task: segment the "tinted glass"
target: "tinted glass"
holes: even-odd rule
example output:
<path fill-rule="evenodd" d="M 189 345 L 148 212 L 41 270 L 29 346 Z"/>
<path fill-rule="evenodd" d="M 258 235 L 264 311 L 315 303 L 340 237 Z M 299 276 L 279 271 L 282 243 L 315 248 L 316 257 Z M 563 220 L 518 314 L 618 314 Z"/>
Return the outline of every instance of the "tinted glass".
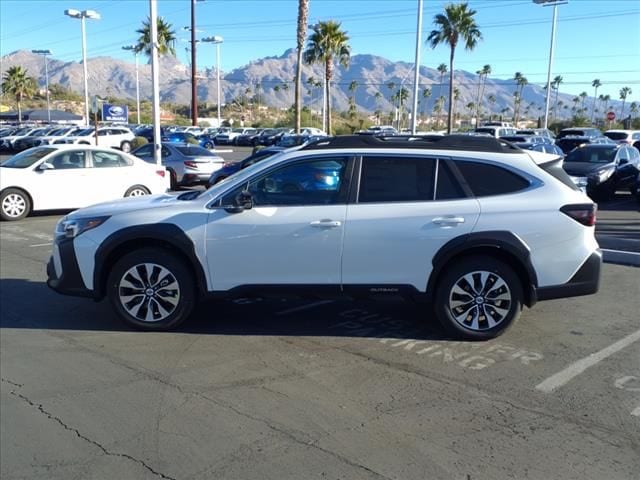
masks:
<path fill-rule="evenodd" d="M 252 194 L 255 205 L 325 205 L 338 203 L 340 198 L 340 192 L 344 179 L 347 162 L 347 158 L 323 158 L 325 159 L 300 162 L 280 168 L 250 183 L 248 189 Z"/>
<path fill-rule="evenodd" d="M 57 150 L 56 149 L 50 148 L 38 148 L 26 150 L 12 157 L 1 165 L 2 167 L 13 168 L 25 168 L 29 167 L 45 156 Z"/>
<path fill-rule="evenodd" d="M 215 154 L 208 150 L 202 147 L 198 146 L 179 146 L 174 148 L 184 155 L 189 157 L 212 156 L 216 156 Z"/>
<path fill-rule="evenodd" d="M 476 162 L 457 161 L 455 164 L 473 193 L 476 197 L 505 194 L 515 192 L 527 188 L 530 184 L 530 182 L 510 171 L 494 165 Z"/>
<path fill-rule="evenodd" d="M 459 181 L 457 180 L 447 162 L 441 161 L 438 164 L 438 173 L 436 195 L 436 200 L 449 200 L 465 198 L 467 197 Z"/>
<path fill-rule="evenodd" d="M 609 163 L 614 160 L 617 150 L 615 146 L 610 147 L 580 148 L 572 151 L 567 155 L 565 161 L 568 162 L 593 163 Z"/>
<path fill-rule="evenodd" d="M 61 153 L 54 156 L 49 162 L 53 165 L 55 169 L 74 169 L 85 168 L 86 164 L 86 151 L 65 151 Z"/>
<path fill-rule="evenodd" d="M 433 194 L 436 160 L 428 158 L 408 157 L 364 157 L 362 163 L 362 169 L 359 195 L 358 199 L 360 203 L 385 202 L 399 202 L 428 201 L 433 200 Z"/>
<path fill-rule="evenodd" d="M 627 133 L 623 132 L 605 132 L 604 135 L 613 140 L 623 140 L 627 139 L 628 135 Z"/>
<path fill-rule="evenodd" d="M 153 157 L 153 146 L 152 144 L 149 144 L 142 146 L 135 151 L 134 154 L 139 157 L 142 158 L 149 158 Z"/>
<path fill-rule="evenodd" d="M 118 154 L 114 152 L 109 152 L 94 151 L 92 154 L 93 160 L 93 164 L 94 168 L 113 168 L 123 166 L 127 165 L 126 164 L 125 160 Z"/>
<path fill-rule="evenodd" d="M 565 138 L 557 141 L 557 146 L 561 148 L 562 151 L 566 154 L 573 150 L 575 148 L 581 145 L 589 142 L 588 140 L 583 138 L 579 139 L 573 139 Z"/>

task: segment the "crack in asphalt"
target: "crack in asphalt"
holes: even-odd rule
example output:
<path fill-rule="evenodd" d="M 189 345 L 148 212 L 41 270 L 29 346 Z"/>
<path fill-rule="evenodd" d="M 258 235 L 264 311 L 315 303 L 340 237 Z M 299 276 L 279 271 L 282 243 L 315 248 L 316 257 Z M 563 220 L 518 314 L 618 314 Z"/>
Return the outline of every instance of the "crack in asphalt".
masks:
<path fill-rule="evenodd" d="M 242 411 L 234 406 L 206 396 L 200 395 L 203 398 L 220 407 L 226 408 L 243 417 L 263 424 L 268 428 L 273 431 L 281 434 L 288 438 L 294 442 L 303 446 L 316 449 L 337 459 L 350 466 L 361 469 L 382 479 L 391 480 L 391 478 L 386 476 L 335 452 L 324 448 L 318 445 L 316 441 L 307 441 L 300 439 L 292 432 L 286 429 L 277 426 L 262 418 L 253 416 L 248 413 Z"/>
<path fill-rule="evenodd" d="M 60 418 L 47 411 L 42 404 L 34 402 L 24 395 L 14 390 L 10 390 L 10 394 L 22 400 L 30 406 L 35 408 L 49 419 L 55 421 L 66 430 L 72 432 L 79 438 L 96 447 L 108 456 L 124 458 L 134 462 L 140 465 L 153 474 L 161 478 L 168 480 L 177 480 L 176 478 L 165 474 L 156 470 L 145 462 L 130 455 L 125 453 L 113 452 L 108 449 L 98 442 L 84 435 L 77 429 L 68 425 Z M 3 378 L 2 382 L 8 383 L 19 388 L 23 386 Z"/>

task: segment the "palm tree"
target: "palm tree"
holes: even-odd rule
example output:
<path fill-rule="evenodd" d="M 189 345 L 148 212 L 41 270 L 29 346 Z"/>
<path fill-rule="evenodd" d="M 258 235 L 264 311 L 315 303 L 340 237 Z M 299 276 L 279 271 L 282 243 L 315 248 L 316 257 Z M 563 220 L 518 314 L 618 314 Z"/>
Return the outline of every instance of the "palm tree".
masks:
<path fill-rule="evenodd" d="M 424 100 L 424 111 L 428 110 L 427 109 L 428 100 L 432 94 L 432 92 L 431 88 L 427 88 L 427 87 L 423 89 L 422 94 Z"/>
<path fill-rule="evenodd" d="M 490 119 L 496 102 L 497 102 L 497 98 L 494 94 L 490 94 L 487 98 L 491 106 L 490 109 Z"/>
<path fill-rule="evenodd" d="M 480 121 L 482 102 L 482 97 L 484 93 L 484 89 L 486 85 L 486 81 L 488 76 L 491 72 L 491 65 L 485 64 L 482 69 L 477 72 L 479 75 L 479 79 L 478 94 L 476 106 L 477 107 L 476 120 L 477 125 Z"/>
<path fill-rule="evenodd" d="M 581 100 L 581 110 L 585 110 L 584 104 L 586 99 L 588 96 L 587 92 L 585 91 L 584 91 L 580 93 L 579 96 Z"/>
<path fill-rule="evenodd" d="M 477 43 L 482 37 L 474 18 L 476 11 L 468 8 L 468 3 L 461 3 L 459 4 L 450 4 L 445 7 L 445 13 L 435 15 L 433 24 L 437 27 L 429 33 L 427 41 L 433 49 L 441 44 L 448 44 L 450 48 L 450 54 L 449 69 L 450 73 L 449 90 L 449 106 L 448 133 L 451 133 L 453 126 L 453 101 L 452 103 L 454 84 L 454 64 L 455 50 L 460 40 L 464 43 L 465 49 L 469 50 L 473 50 Z"/>
<path fill-rule="evenodd" d="M 297 42 L 297 58 L 295 78 L 295 132 L 300 134 L 301 126 L 302 96 L 302 59 L 305 37 L 306 39 L 307 23 L 309 8 L 309 0 L 298 0 L 297 34 L 296 40 Z"/>
<path fill-rule="evenodd" d="M 556 110 L 558 102 L 559 87 L 560 85 L 563 81 L 563 77 L 559 75 L 553 78 L 555 79 L 551 82 L 551 86 L 552 90 L 555 90 L 555 98 L 554 102 L 553 115 L 555 119 L 556 117 Z"/>
<path fill-rule="evenodd" d="M 619 93 L 619 97 L 622 101 L 621 113 L 621 117 L 620 115 L 621 120 L 624 119 L 624 111 L 625 103 L 627 96 L 631 94 L 632 92 L 631 88 L 626 86 L 621 89 Z"/>
<path fill-rule="evenodd" d="M 524 88 L 528 83 L 527 78 L 522 75 L 521 72 L 516 72 L 514 76 L 513 80 L 515 80 L 517 85 L 516 90 L 514 94 L 514 124 L 517 128 L 519 119 L 520 107 L 522 99 L 522 93 Z"/>
<path fill-rule="evenodd" d="M 12 95 L 16 101 L 18 113 L 18 122 L 22 121 L 22 114 L 21 103 L 23 99 L 32 97 L 35 93 L 37 89 L 37 83 L 34 78 L 27 76 L 27 70 L 20 66 L 13 66 L 6 71 L 3 77 L 1 87 L 4 93 Z"/>
<path fill-rule="evenodd" d="M 357 112 L 356 108 L 355 95 L 356 90 L 358 86 L 358 81 L 354 80 L 350 82 L 348 89 L 351 94 L 349 98 L 349 112 L 351 119 L 355 118 Z"/>
<path fill-rule="evenodd" d="M 319 63 L 324 65 L 325 71 L 325 91 L 327 106 L 325 113 L 326 117 L 327 133 L 331 134 L 330 82 L 333 76 L 334 68 L 334 62 L 336 58 L 340 64 L 346 68 L 349 64 L 351 50 L 348 43 L 349 39 L 347 33 L 341 30 L 341 23 L 330 20 L 325 22 L 320 22 L 313 27 L 313 32 L 309 38 L 306 49 L 303 54 L 305 63 L 310 64 Z"/>
<path fill-rule="evenodd" d="M 610 99 L 611 101 L 611 96 L 607 94 L 608 95 L 604 95 L 602 99 L 604 103 L 604 111 L 611 110 L 611 105 L 609 105 Z"/>
<path fill-rule="evenodd" d="M 630 105 L 630 113 L 635 117 L 638 112 L 638 106 L 637 102 L 632 102 Z"/>
<path fill-rule="evenodd" d="M 444 77 L 448 70 L 447 64 L 441 63 L 437 68 L 437 70 L 440 74 L 440 80 L 438 93 L 441 95 L 442 93 L 442 89 Z"/>
<path fill-rule="evenodd" d="M 408 100 L 409 96 L 409 92 L 406 88 L 402 87 L 392 96 L 391 100 L 395 103 L 397 102 L 399 112 L 398 115 L 398 130 L 402 129 L 401 128 L 401 124 L 403 113 L 403 109 L 404 103 Z"/>
<path fill-rule="evenodd" d="M 378 91 L 374 94 L 374 96 L 376 104 L 376 109 L 374 113 L 376 117 L 376 124 L 379 125 L 380 121 L 380 116 L 382 112 L 381 111 L 380 102 L 383 97 L 382 93 Z"/>
<path fill-rule="evenodd" d="M 598 88 L 603 85 L 599 79 L 594 79 L 592 83 L 592 87 L 594 87 L 594 98 L 592 110 L 591 121 L 592 125 L 594 122 L 595 113 L 596 107 L 596 103 L 598 98 L 597 93 Z"/>
<path fill-rule="evenodd" d="M 158 52 L 159 55 L 169 55 L 176 56 L 175 45 L 176 37 L 171 24 L 158 17 L 157 20 L 157 30 Z M 151 43 L 150 20 L 148 19 L 143 21 L 142 28 L 136 30 L 136 33 L 140 34 L 135 49 L 135 53 L 143 53 L 150 58 L 152 54 L 151 49 Z"/>

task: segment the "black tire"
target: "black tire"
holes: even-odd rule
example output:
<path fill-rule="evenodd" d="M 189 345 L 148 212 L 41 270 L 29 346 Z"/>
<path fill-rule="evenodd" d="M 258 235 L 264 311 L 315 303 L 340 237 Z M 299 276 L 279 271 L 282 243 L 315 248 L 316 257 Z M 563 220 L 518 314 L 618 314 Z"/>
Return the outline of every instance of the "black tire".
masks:
<path fill-rule="evenodd" d="M 448 332 L 456 337 L 472 340 L 487 340 L 499 336 L 518 319 L 522 309 L 523 297 L 523 289 L 521 281 L 513 269 L 503 262 L 491 256 L 468 256 L 446 266 L 437 284 L 433 307 L 437 318 Z M 465 276 L 473 280 L 473 285 L 466 280 Z"/>
<path fill-rule="evenodd" d="M 130 252 L 116 262 L 109 274 L 106 292 L 110 302 L 121 319 L 138 329 L 149 330 L 166 330 L 174 328 L 187 319 L 194 307 L 197 299 L 194 279 L 191 271 L 183 261 L 167 250 L 149 247 Z M 158 285 L 168 282 L 163 288 Z M 149 289 L 149 294 L 145 293 Z"/>
<path fill-rule="evenodd" d="M 31 211 L 32 206 L 30 197 L 23 190 L 15 188 L 7 188 L 0 195 L 0 218 L 5 221 L 16 221 L 25 218 Z"/>
<path fill-rule="evenodd" d="M 127 197 L 138 196 L 149 195 L 150 193 L 149 189 L 141 185 L 133 185 L 126 191 L 124 196 Z"/>
<path fill-rule="evenodd" d="M 174 170 L 168 169 L 168 171 L 170 178 L 170 190 L 174 191 L 175 190 L 177 189 L 178 185 L 177 180 L 177 176 Z"/>
<path fill-rule="evenodd" d="M 128 141 L 123 141 L 121 144 L 121 151 L 123 151 L 125 153 L 130 153 L 131 151 L 131 143 Z"/>

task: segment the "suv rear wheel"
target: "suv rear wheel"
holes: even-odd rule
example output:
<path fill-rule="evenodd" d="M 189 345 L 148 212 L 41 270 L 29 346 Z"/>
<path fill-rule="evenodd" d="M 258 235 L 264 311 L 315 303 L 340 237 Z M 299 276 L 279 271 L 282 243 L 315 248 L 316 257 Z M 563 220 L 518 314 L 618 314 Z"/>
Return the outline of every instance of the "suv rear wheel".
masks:
<path fill-rule="evenodd" d="M 456 336 L 474 340 L 486 340 L 500 335 L 517 320 L 522 309 L 523 293 L 521 282 L 514 270 L 503 262 L 493 257 L 468 256 L 447 267 L 438 284 L 435 297 L 434 307 L 437 318 L 449 332 Z"/>
<path fill-rule="evenodd" d="M 107 295 L 115 310 L 123 320 L 137 328 L 147 330 L 164 330 L 176 327 L 190 315 L 196 299 L 194 280 L 187 266 L 179 258 L 167 251 L 159 248 L 145 248 L 131 252 L 119 259 L 108 276 Z"/>

